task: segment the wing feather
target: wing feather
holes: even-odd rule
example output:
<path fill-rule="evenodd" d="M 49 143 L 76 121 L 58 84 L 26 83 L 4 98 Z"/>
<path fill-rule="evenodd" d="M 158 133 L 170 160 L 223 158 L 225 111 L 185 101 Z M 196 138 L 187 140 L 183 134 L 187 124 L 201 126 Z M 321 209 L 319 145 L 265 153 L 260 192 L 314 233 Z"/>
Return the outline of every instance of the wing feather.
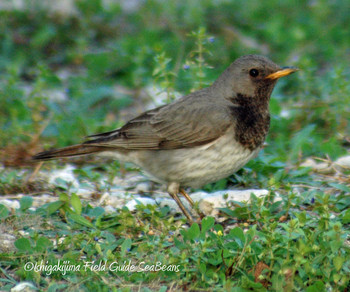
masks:
<path fill-rule="evenodd" d="M 218 104 L 214 102 L 209 106 L 202 99 L 208 96 L 204 89 L 200 95 L 198 91 L 195 96 L 188 96 L 177 101 L 171 104 L 162 106 L 146 112 L 131 120 L 121 128 L 116 130 L 90 136 L 95 139 L 88 140 L 84 144 L 91 144 L 109 147 L 122 148 L 133 150 L 149 149 L 149 150 L 172 149 L 184 148 L 202 145 L 211 142 L 223 135 L 232 124 L 232 117 L 226 104 Z"/>

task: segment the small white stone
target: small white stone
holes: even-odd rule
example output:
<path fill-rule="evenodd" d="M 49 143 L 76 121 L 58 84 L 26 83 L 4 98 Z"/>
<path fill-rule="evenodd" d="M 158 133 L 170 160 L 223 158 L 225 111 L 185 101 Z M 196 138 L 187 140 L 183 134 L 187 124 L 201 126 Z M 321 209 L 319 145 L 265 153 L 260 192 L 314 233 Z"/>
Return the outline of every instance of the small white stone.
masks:
<path fill-rule="evenodd" d="M 109 192 L 109 195 L 115 197 L 122 199 L 123 199 L 127 200 L 130 196 L 126 191 L 122 190 L 113 190 Z"/>
<path fill-rule="evenodd" d="M 37 208 L 43 205 L 44 204 L 56 201 L 58 199 L 54 197 L 54 196 L 46 194 L 44 194 L 40 196 L 34 196 L 33 199 L 33 205 L 32 203 L 33 208 Z"/>
<path fill-rule="evenodd" d="M 100 201 L 101 202 L 103 202 L 108 200 L 110 195 L 109 193 L 105 193 L 101 196 Z"/>
<path fill-rule="evenodd" d="M 104 209 L 107 214 L 111 214 L 116 213 L 116 209 L 114 207 L 110 206 L 105 206 Z"/>
<path fill-rule="evenodd" d="M 304 162 L 299 165 L 302 167 L 309 167 L 313 168 L 317 166 L 317 164 L 315 160 L 311 158 L 307 158 Z"/>
<path fill-rule="evenodd" d="M 20 208 L 20 204 L 18 200 L 14 200 L 5 199 L 1 200 L 0 199 L 0 204 L 2 204 L 9 209 L 18 209 Z"/>
<path fill-rule="evenodd" d="M 112 196 L 107 193 L 105 193 L 101 198 L 99 201 L 99 205 L 102 206 L 111 206 L 115 208 L 122 208 L 125 204 L 125 199 L 118 198 L 117 196 Z"/>
<path fill-rule="evenodd" d="M 19 230 L 18 232 L 21 236 L 25 237 L 23 236 L 28 236 L 29 234 L 29 232 L 23 230 Z"/>
<path fill-rule="evenodd" d="M 150 189 L 150 184 L 146 182 L 141 183 L 137 184 L 137 185 L 135 189 L 136 192 L 139 193 L 145 193 L 149 191 Z"/>
<path fill-rule="evenodd" d="M 261 190 L 249 189 L 247 190 L 225 190 L 219 191 L 212 193 L 207 193 L 202 191 L 189 194 L 194 202 L 199 202 L 199 208 L 203 213 L 207 215 L 218 216 L 219 212 L 218 208 L 222 208 L 225 207 L 227 202 L 231 200 L 243 202 L 244 201 L 249 201 L 252 193 L 253 193 L 258 197 L 262 197 L 268 195 L 268 190 Z M 178 206 L 174 200 L 170 198 L 165 198 L 161 199 L 157 198 L 157 202 L 162 206 L 168 206 L 172 212 L 182 212 Z M 191 207 L 187 201 L 181 195 L 180 197 L 181 201 L 187 209 L 191 209 Z M 278 196 L 274 201 L 282 200 Z M 224 199 L 224 195 L 227 195 L 227 199 Z"/>
<path fill-rule="evenodd" d="M 251 194 L 254 193 L 258 197 L 266 196 L 269 193 L 268 190 L 261 190 L 249 189 L 247 190 L 234 190 L 220 191 L 203 196 L 203 199 L 200 201 L 199 206 L 200 209 L 204 214 L 209 215 L 217 216 L 219 212 L 218 208 L 222 208 L 226 206 L 227 202 L 230 201 L 249 202 Z M 196 195 L 197 196 L 201 194 L 193 194 L 192 198 L 197 201 Z"/>
<path fill-rule="evenodd" d="M 81 188 L 77 189 L 75 193 L 81 198 L 89 200 L 90 198 L 91 200 L 91 196 L 94 191 L 93 189 L 92 189 Z"/>
<path fill-rule="evenodd" d="M 349 169 L 350 169 L 350 155 L 346 156 L 344 156 L 337 159 L 334 163 L 336 168 L 340 170 L 342 170 L 338 168 Z"/>
<path fill-rule="evenodd" d="M 37 291 L 38 289 L 30 282 L 23 282 L 18 284 L 9 291 L 14 292 L 22 292 Z"/>
<path fill-rule="evenodd" d="M 138 198 L 130 201 L 125 205 L 130 211 L 134 211 L 136 208 L 136 206 L 141 204 L 146 206 L 146 205 L 150 204 L 151 205 L 155 205 L 156 203 L 157 202 L 153 199 L 149 198 Z"/>
<path fill-rule="evenodd" d="M 315 160 L 311 158 L 308 158 L 299 166 L 304 167 L 310 167 L 315 171 L 321 173 L 328 173 L 332 172 L 332 169 L 328 163 L 324 162 L 319 163 L 315 161 Z"/>
<path fill-rule="evenodd" d="M 2 232 L 0 235 L 0 251 L 3 252 L 8 252 L 14 249 L 14 243 L 16 239 L 16 237 L 11 234 L 5 233 Z"/>
<path fill-rule="evenodd" d="M 162 207 L 167 206 L 169 207 L 171 212 L 173 213 L 177 212 L 182 212 L 175 201 L 169 197 L 170 198 L 157 199 L 157 201 L 160 205 Z M 182 202 L 185 206 L 185 207 L 189 208 L 190 207 L 188 203 L 184 199 L 180 198 Z"/>
<path fill-rule="evenodd" d="M 49 183 L 54 185 L 58 184 L 54 181 L 59 178 L 68 183 L 68 182 L 72 184 L 74 186 L 73 187 L 77 188 L 79 187 L 79 183 L 75 176 L 73 172 L 75 169 L 73 166 L 68 164 L 65 168 L 51 172 L 49 175 Z"/>

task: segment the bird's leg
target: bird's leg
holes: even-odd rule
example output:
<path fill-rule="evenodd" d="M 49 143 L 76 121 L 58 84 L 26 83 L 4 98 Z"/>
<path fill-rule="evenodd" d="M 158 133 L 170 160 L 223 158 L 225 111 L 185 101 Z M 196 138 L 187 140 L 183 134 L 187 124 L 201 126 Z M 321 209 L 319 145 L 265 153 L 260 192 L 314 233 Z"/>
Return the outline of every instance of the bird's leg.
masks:
<path fill-rule="evenodd" d="M 179 184 L 175 183 L 170 183 L 168 186 L 168 191 L 169 195 L 173 198 L 183 213 L 187 218 L 189 223 L 191 224 L 193 223 L 193 219 L 182 203 L 180 199 L 177 194 L 179 193 Z"/>
<path fill-rule="evenodd" d="M 194 202 L 190 196 L 189 196 L 183 188 L 180 188 L 179 192 L 185 197 L 191 206 L 192 207 L 194 206 Z"/>
<path fill-rule="evenodd" d="M 185 197 L 190 204 L 193 209 L 194 207 L 194 202 L 190 196 L 189 196 L 185 190 L 181 188 L 180 190 L 179 190 L 181 194 Z M 202 213 L 199 209 L 199 208 L 194 209 L 196 210 L 201 220 L 202 219 L 205 217 L 204 213 Z"/>

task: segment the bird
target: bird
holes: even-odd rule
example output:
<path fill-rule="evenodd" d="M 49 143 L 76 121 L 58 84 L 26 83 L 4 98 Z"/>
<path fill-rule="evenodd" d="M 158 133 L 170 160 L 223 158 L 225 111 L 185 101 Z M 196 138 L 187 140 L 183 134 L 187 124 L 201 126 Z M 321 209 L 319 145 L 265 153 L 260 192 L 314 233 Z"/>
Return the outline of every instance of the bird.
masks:
<path fill-rule="evenodd" d="M 283 67 L 279 66 L 266 57 L 259 55 L 245 55 L 236 59 L 210 86 L 188 94 L 172 102 L 147 111 L 130 120 L 123 126 L 115 130 L 89 136 L 80 144 L 41 152 L 33 156 L 33 160 L 45 160 L 106 152 L 111 152 L 115 158 L 123 162 L 130 162 L 141 168 L 153 181 L 166 184 L 168 193 L 175 201 L 191 225 L 194 221 L 192 216 L 179 198 L 179 194 L 183 195 L 193 208 L 193 201 L 183 188 L 199 188 L 206 184 L 214 182 L 227 177 L 240 169 L 249 161 L 257 156 L 262 147 L 268 133 L 270 123 L 269 100 L 278 79 L 297 71 L 297 67 Z"/>

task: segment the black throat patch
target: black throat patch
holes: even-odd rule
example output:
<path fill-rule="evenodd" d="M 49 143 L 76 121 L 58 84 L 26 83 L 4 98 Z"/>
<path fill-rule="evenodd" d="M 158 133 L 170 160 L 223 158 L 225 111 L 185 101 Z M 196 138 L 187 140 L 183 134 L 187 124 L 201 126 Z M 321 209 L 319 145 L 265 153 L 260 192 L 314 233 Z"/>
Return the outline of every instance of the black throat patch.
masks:
<path fill-rule="evenodd" d="M 265 99 L 258 99 L 254 97 L 245 96 L 241 94 L 236 94 L 238 95 L 231 99 L 233 104 L 231 107 L 231 111 L 236 121 L 235 130 L 235 137 L 238 142 L 243 146 L 253 151 L 254 150 L 262 145 L 267 135 L 269 129 L 270 123 L 270 117 L 268 108 L 269 96 Z"/>

